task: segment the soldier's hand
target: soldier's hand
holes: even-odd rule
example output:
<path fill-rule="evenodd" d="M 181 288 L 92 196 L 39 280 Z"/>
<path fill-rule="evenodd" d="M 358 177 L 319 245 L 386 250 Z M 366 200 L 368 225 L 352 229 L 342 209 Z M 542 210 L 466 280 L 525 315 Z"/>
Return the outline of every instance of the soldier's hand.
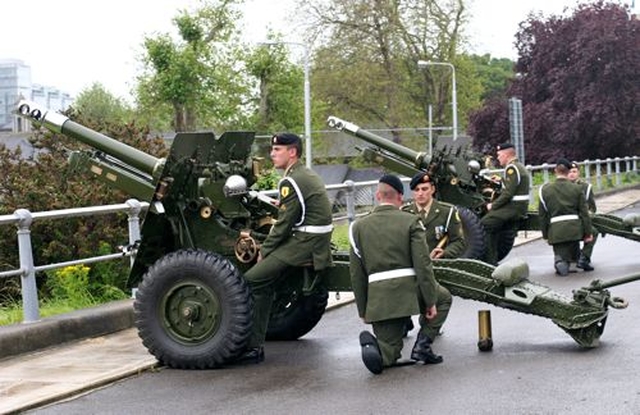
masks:
<path fill-rule="evenodd" d="M 585 243 L 589 243 L 593 241 L 593 235 L 588 235 L 584 237 L 583 240 Z"/>
<path fill-rule="evenodd" d="M 487 211 L 490 211 L 492 207 L 492 203 L 489 203 L 486 205 Z"/>
<path fill-rule="evenodd" d="M 437 315 L 437 310 L 436 305 L 434 305 L 429 308 L 428 308 L 426 312 L 425 317 L 428 320 L 430 320 L 436 317 Z"/>
<path fill-rule="evenodd" d="M 431 260 L 432 259 L 436 259 L 441 258 L 444 254 L 444 249 L 435 247 L 430 253 Z"/>

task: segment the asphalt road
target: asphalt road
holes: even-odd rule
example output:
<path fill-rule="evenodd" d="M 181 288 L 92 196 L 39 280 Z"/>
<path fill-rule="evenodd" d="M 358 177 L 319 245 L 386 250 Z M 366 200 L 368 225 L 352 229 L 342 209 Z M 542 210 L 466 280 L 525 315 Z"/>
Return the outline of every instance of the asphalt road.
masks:
<path fill-rule="evenodd" d="M 410 366 L 385 370 L 382 375 L 374 376 L 361 364 L 357 333 L 368 328 L 358 319 L 354 304 L 327 313 L 313 331 L 299 341 L 267 343 L 266 360 L 263 364 L 204 371 L 188 371 L 165 369 L 144 373 L 71 400 L 33 411 L 39 414 L 133 413 L 140 414 L 175 413 L 265 414 L 390 413 L 497 414 L 531 414 L 640 413 L 640 384 L 636 370 L 640 364 L 640 286 L 640 281 L 610 289 L 612 294 L 629 300 L 629 308 L 622 310 L 611 309 L 599 348 L 583 349 L 549 320 L 498 308 L 482 303 L 455 298 L 444 332 L 433 347 L 446 358 L 443 364 L 431 366 Z M 578 272 L 564 278 L 556 277 L 553 272 L 551 247 L 542 240 L 515 248 L 509 257 L 521 257 L 530 264 L 532 279 L 570 296 L 572 289 L 587 285 L 592 279 L 610 280 L 621 276 L 640 272 L 640 244 L 609 235 L 597 243 L 593 260 L 596 270 L 589 273 Z M 494 347 L 492 352 L 478 352 L 478 312 L 481 308 L 491 310 Z M 407 355 L 415 339 L 415 329 L 404 344 Z M 616 214 L 640 213 L 640 203 Z"/>

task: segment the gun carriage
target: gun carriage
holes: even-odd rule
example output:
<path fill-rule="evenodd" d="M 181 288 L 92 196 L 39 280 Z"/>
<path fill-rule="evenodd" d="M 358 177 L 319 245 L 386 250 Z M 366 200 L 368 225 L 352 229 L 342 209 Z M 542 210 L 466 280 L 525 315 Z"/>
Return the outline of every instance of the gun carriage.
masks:
<path fill-rule="evenodd" d="M 199 369 L 221 367 L 244 351 L 251 328 L 252 300 L 242 273 L 255 263 L 260 244 L 265 238 L 277 214 L 275 201 L 251 188 L 259 174 L 259 162 L 250 155 L 255 133 L 245 131 L 227 132 L 218 137 L 211 133 L 177 133 L 167 159 L 159 159 L 85 127 L 60 114 L 24 100 L 17 104 L 16 114 L 55 133 L 60 133 L 87 144 L 91 149 L 73 153 L 69 159 L 72 165 L 133 196 L 149 202 L 151 206 L 144 219 L 139 243 L 134 246 L 135 258 L 127 284 L 138 289 L 134 302 L 135 324 L 144 345 L 162 363 L 175 368 Z M 455 295 L 526 313 L 549 318 L 583 347 L 595 347 L 604 328 L 609 307 L 622 308 L 627 302 L 610 294 L 607 286 L 597 281 L 568 297 L 527 279 L 527 264 L 505 264 L 496 268 L 474 259 L 434 261 L 435 277 Z M 305 335 L 317 324 L 325 310 L 329 291 L 350 291 L 349 252 L 334 251 L 334 266 L 318 275 L 306 268 L 294 269 L 294 274 L 278 287 L 268 332 L 268 339 L 293 340 Z M 421 156 L 412 169 L 447 169 L 450 186 L 447 191 L 454 195 L 476 194 L 467 208 L 478 214 L 486 197 L 478 192 L 477 173 L 469 172 L 470 179 L 462 178 L 455 172 L 467 170 L 454 162 L 435 164 Z M 621 283 L 640 278 L 639 275 L 626 277 Z M 464 189 L 476 189 L 476 193 Z"/>

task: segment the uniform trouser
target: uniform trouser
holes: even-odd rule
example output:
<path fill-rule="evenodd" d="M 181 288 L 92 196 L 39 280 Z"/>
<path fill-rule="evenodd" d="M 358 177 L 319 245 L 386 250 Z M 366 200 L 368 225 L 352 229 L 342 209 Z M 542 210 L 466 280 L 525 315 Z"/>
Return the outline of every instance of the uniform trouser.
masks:
<path fill-rule="evenodd" d="M 553 244 L 554 260 L 556 262 L 560 261 L 564 261 L 568 263 L 577 262 L 578 257 L 580 250 L 579 241 L 572 241 L 566 242 Z"/>
<path fill-rule="evenodd" d="M 590 262 L 591 258 L 593 252 L 594 246 L 598 237 L 598 230 L 594 227 L 591 228 L 591 233 L 594 239 L 590 242 L 586 243 L 583 244 L 582 253 L 587 259 Z"/>
<path fill-rule="evenodd" d="M 481 220 L 483 226 L 485 231 L 485 262 L 496 266 L 498 262 L 498 250 L 497 250 L 499 234 L 503 230 L 515 227 L 515 221 L 520 215 L 517 210 L 509 208 L 503 208 L 489 211 Z"/>
<path fill-rule="evenodd" d="M 282 276 L 287 269 L 291 266 L 279 260 L 272 256 L 268 256 L 248 270 L 244 275 L 250 285 L 254 302 L 253 315 L 253 331 L 248 343 L 248 347 L 259 347 L 264 343 L 268 326 L 271 309 L 275 293 L 274 288 L 275 284 Z"/>
<path fill-rule="evenodd" d="M 436 338 L 442 326 L 445 322 L 449 312 L 452 302 L 452 297 L 449 291 L 444 287 L 438 284 L 436 304 L 437 314 L 433 319 L 427 320 L 423 312 L 419 316 L 420 332 L 428 337 L 432 342 Z M 421 310 L 427 308 L 421 304 Z"/>
<path fill-rule="evenodd" d="M 403 339 L 406 317 L 402 317 L 398 318 L 373 322 L 372 323 L 372 327 L 378 343 L 382 356 L 383 362 L 383 366 L 391 366 L 400 358 L 403 346 Z"/>

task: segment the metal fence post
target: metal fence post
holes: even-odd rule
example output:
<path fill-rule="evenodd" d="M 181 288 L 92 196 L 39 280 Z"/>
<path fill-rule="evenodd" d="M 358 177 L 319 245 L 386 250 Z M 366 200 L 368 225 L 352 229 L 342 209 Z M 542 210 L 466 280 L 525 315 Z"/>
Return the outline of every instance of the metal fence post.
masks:
<path fill-rule="evenodd" d="M 596 181 L 597 189 L 600 190 L 602 189 L 602 179 L 601 166 L 601 162 L 600 158 L 595 160 L 596 164 Z"/>
<path fill-rule="evenodd" d="M 21 287 L 23 307 L 23 322 L 27 323 L 39 320 L 38 296 L 37 291 L 35 275 L 35 271 L 30 234 L 30 226 L 33 220 L 31 212 L 25 209 L 18 209 L 13 213 L 18 219 L 17 225 L 18 229 L 17 233 L 20 267 L 22 271 L 21 278 Z"/>
<path fill-rule="evenodd" d="M 548 168 L 549 170 L 549 166 L 547 163 L 543 163 L 542 165 L 543 177 L 543 184 L 545 184 L 549 182 L 549 173 Z"/>
<path fill-rule="evenodd" d="M 606 161 L 606 169 L 607 185 L 612 184 L 612 167 L 611 162 L 612 164 L 612 160 L 611 158 L 607 158 Z"/>
<path fill-rule="evenodd" d="M 346 187 L 346 192 L 347 217 L 349 222 L 350 223 L 354 221 L 356 216 L 355 211 L 355 184 L 352 180 L 348 180 L 343 183 Z"/>
<path fill-rule="evenodd" d="M 617 157 L 613 160 L 615 160 L 615 169 L 616 177 L 615 175 L 616 186 L 620 186 L 621 184 L 621 174 L 620 159 L 621 158 Z"/>
<path fill-rule="evenodd" d="M 140 218 L 139 218 L 142 208 L 141 203 L 136 199 L 129 199 L 125 202 L 130 208 L 128 215 L 129 244 L 129 248 L 133 249 L 140 240 L 141 239 L 140 232 Z M 135 257 L 133 254 L 130 258 L 130 264 L 132 268 L 135 261 Z"/>
<path fill-rule="evenodd" d="M 585 180 L 587 183 L 591 183 L 591 179 L 590 164 L 589 160 L 584 160 L 583 165 L 584 163 Z"/>
<path fill-rule="evenodd" d="M 638 161 L 639 157 L 635 156 L 634 157 L 633 162 L 634 166 L 633 170 L 636 172 L 638 172 Z"/>
<path fill-rule="evenodd" d="M 624 158 L 625 162 L 625 172 L 627 176 L 631 173 L 631 157 L 628 156 Z"/>

